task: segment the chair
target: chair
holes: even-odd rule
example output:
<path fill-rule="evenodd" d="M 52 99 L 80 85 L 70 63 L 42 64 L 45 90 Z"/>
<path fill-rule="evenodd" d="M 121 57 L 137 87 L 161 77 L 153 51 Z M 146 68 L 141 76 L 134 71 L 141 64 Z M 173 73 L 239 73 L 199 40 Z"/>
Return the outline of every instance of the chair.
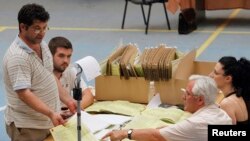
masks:
<path fill-rule="evenodd" d="M 146 25 L 145 30 L 145 34 L 147 34 L 148 33 L 148 29 L 150 16 L 152 4 L 157 3 L 162 3 L 164 8 L 166 18 L 167 22 L 168 29 L 171 30 L 167 12 L 165 4 L 165 2 L 168 2 L 168 0 L 125 0 L 125 5 L 123 17 L 122 24 L 121 28 L 124 29 L 124 26 L 126 15 L 128 2 L 132 2 L 131 3 L 140 5 L 141 7 L 144 23 Z M 144 10 L 143 5 L 148 5 L 149 7 L 148 12 L 147 19 L 146 19 Z"/>

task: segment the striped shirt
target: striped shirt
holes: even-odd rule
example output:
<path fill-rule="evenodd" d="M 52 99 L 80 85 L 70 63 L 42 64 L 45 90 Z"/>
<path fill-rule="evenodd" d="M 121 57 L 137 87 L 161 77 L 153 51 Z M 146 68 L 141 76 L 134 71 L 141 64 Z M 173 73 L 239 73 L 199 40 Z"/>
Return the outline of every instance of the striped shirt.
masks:
<path fill-rule="evenodd" d="M 35 52 L 30 48 L 18 37 L 16 38 L 7 51 L 4 57 L 3 62 L 4 81 L 6 92 L 7 102 L 7 106 L 5 112 L 5 120 L 8 125 L 12 122 L 14 122 L 16 127 L 23 128 L 44 129 L 48 129 L 53 127 L 52 121 L 46 116 L 36 111 L 27 105 L 21 100 L 18 97 L 16 90 L 25 89 L 29 89 L 43 102 L 54 111 L 57 112 L 60 110 L 60 103 L 58 89 L 53 72 L 53 65 L 52 56 L 50 52 L 46 43 L 42 41 L 41 46 L 42 56 L 43 60 L 41 60 Z"/>

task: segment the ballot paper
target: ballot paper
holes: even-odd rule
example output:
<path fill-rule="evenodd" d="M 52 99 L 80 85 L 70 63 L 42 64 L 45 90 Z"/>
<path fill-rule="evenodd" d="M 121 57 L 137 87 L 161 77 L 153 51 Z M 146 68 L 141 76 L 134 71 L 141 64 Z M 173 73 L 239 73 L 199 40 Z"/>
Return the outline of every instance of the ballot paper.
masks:
<path fill-rule="evenodd" d="M 131 120 L 131 117 L 119 115 L 107 114 L 103 114 L 93 115 L 86 113 L 88 112 L 81 111 L 81 129 L 81 134 L 82 140 L 93 141 L 95 141 L 100 140 L 103 135 L 108 132 L 114 129 L 118 129 L 126 123 Z M 60 125 L 50 129 L 50 131 L 53 137 L 54 141 L 76 141 L 77 139 L 77 115 L 75 114 L 69 119 L 65 125 Z"/>
<path fill-rule="evenodd" d="M 90 56 L 87 56 L 75 62 L 76 64 L 80 65 L 87 80 L 88 81 L 89 81 L 100 75 L 100 66 L 96 59 L 94 57 Z"/>
<path fill-rule="evenodd" d="M 160 94 L 158 93 L 154 95 L 150 101 L 147 106 L 147 108 L 155 108 L 160 107 L 158 106 L 162 103 L 160 98 Z"/>
<path fill-rule="evenodd" d="M 77 121 L 76 114 L 68 120 L 66 124 L 57 126 L 50 129 L 50 131 L 53 137 L 54 141 L 77 141 L 78 134 L 77 129 Z M 81 138 L 82 140 L 93 141 L 98 141 L 98 140 L 87 126 L 83 123 L 81 123 Z"/>

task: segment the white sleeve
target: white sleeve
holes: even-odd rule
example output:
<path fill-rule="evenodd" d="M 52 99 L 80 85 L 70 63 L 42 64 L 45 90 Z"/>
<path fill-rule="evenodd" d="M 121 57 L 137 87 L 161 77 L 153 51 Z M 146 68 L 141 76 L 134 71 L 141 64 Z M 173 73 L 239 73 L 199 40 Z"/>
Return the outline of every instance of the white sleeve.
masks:
<path fill-rule="evenodd" d="M 87 85 L 81 76 L 81 86 L 82 90 L 85 90 L 87 87 Z"/>
<path fill-rule="evenodd" d="M 174 125 L 165 127 L 165 128 L 160 129 L 160 134 L 168 141 L 203 141 L 207 140 L 207 135 L 203 135 L 207 133 L 207 129 L 205 132 L 205 130 L 200 128 L 200 125 L 192 121 L 188 120 L 184 120 L 184 121 L 178 123 Z M 204 136 L 205 138 L 205 139 L 203 138 Z"/>

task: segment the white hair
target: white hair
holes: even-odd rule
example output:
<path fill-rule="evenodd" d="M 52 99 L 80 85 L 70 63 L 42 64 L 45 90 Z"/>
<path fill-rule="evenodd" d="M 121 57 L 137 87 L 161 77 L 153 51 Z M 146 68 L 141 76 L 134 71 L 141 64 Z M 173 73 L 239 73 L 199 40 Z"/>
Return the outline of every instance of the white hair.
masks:
<path fill-rule="evenodd" d="M 217 95 L 218 93 L 218 91 L 216 83 L 213 79 L 207 76 L 197 75 L 191 75 L 189 78 L 189 80 L 194 81 L 194 84 L 192 90 L 193 95 L 200 96 L 204 96 L 205 105 L 208 105 L 214 103 Z"/>

